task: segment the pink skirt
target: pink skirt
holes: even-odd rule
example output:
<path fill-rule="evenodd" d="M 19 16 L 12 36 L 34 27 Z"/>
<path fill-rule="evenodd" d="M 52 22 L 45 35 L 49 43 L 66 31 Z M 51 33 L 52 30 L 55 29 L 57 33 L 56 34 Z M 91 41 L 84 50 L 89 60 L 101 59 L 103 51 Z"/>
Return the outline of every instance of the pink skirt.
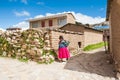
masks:
<path fill-rule="evenodd" d="M 68 47 L 63 47 L 65 48 L 59 48 L 58 54 L 58 58 L 62 59 L 63 58 L 70 58 L 70 54 L 67 48 Z"/>

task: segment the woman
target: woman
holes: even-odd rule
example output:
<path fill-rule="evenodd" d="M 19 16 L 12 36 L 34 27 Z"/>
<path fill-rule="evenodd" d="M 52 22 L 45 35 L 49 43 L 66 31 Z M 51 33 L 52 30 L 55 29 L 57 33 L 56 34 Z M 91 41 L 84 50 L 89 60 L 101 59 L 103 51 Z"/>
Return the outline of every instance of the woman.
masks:
<path fill-rule="evenodd" d="M 59 36 L 59 41 L 60 39 L 59 43 L 58 56 L 58 57 L 60 60 L 60 62 L 64 60 L 62 59 L 65 58 L 68 60 L 69 57 L 70 59 L 70 54 L 68 50 L 66 45 L 66 41 L 64 40 L 63 36 Z"/>

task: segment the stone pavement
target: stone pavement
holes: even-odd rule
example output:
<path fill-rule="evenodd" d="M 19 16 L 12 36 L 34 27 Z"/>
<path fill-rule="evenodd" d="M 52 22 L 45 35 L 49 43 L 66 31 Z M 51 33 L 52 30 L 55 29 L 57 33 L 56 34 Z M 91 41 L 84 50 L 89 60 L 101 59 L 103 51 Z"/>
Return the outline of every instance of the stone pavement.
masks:
<path fill-rule="evenodd" d="M 114 77 L 99 75 L 100 74 L 90 72 L 77 70 L 78 69 L 77 63 L 73 64 L 72 65 L 69 60 L 67 63 L 67 65 L 66 62 L 61 63 L 57 62 L 55 62 L 51 64 L 47 65 L 48 64 L 38 64 L 34 62 L 30 62 L 26 63 L 25 62 L 21 62 L 15 59 L 6 58 L 0 57 L 0 80 L 115 80 L 115 78 Z M 70 63 L 69 66 L 72 66 L 68 68 L 70 69 L 66 68 L 63 67 L 66 67 L 68 64 L 69 63 Z M 75 68 L 76 70 L 74 70 Z"/>

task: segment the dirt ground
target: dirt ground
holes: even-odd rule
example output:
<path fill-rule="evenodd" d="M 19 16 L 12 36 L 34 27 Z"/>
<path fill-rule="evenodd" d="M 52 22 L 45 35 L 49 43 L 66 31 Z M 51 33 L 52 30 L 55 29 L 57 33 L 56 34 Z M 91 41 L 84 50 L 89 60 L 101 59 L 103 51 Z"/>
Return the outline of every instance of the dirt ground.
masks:
<path fill-rule="evenodd" d="M 114 68 L 113 64 L 109 64 L 108 62 L 110 58 L 111 57 L 107 54 L 105 54 L 104 49 L 99 49 L 97 50 L 96 50 L 79 54 L 70 58 L 67 62 L 59 63 L 60 62 L 55 62 L 51 64 L 45 65 L 47 64 L 38 64 L 34 62 L 31 61 L 27 63 L 23 62 L 21 62 L 15 59 L 5 58 L 1 57 L 0 60 L 0 80 L 117 80 L 114 77 Z"/>
<path fill-rule="evenodd" d="M 112 62 L 111 64 L 111 58 L 110 54 L 106 54 L 104 50 L 104 48 L 103 48 L 93 51 L 83 53 L 72 57 L 70 59 L 66 64 L 64 68 L 67 69 L 75 71 L 90 73 L 94 73 L 100 75 L 109 77 L 113 77 L 115 76 L 115 72 L 114 72 L 115 70 L 113 64 Z"/>

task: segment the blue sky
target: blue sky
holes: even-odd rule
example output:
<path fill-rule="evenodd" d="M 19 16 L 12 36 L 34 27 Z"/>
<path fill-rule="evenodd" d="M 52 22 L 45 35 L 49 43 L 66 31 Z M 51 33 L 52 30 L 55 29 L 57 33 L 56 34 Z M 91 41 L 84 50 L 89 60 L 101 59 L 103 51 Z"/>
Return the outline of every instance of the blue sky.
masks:
<path fill-rule="evenodd" d="M 85 16 L 89 17 L 86 19 L 93 19 L 93 23 L 95 19 L 96 20 L 99 21 L 100 19 L 103 20 L 106 16 L 106 5 L 107 0 L 0 0 L 0 28 L 7 29 L 5 28 L 12 27 L 14 25 L 16 25 L 21 23 L 21 22 L 25 24 L 25 22 L 24 21 L 30 18 L 33 18 L 39 15 L 43 16 L 47 15 L 47 13 L 55 14 L 58 13 L 69 12 L 73 12 L 77 17 L 80 16 L 79 19 L 82 17 L 82 18 L 85 18 Z M 88 22 L 90 21 L 92 20 L 88 20 Z M 82 19 L 82 20 L 83 21 L 85 19 Z M 81 21 L 80 19 L 79 21 Z M 19 26 L 21 25 L 17 25 Z"/>

